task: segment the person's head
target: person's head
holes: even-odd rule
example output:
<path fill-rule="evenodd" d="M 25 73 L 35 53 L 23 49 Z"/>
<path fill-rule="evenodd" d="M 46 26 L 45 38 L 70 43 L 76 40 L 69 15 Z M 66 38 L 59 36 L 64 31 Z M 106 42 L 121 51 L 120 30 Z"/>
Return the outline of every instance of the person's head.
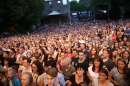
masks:
<path fill-rule="evenodd" d="M 122 54 L 122 57 L 126 60 L 130 59 L 130 55 L 129 51 L 125 50 Z"/>
<path fill-rule="evenodd" d="M 73 49 L 72 52 L 73 57 L 76 57 L 77 55 L 77 50 L 75 49 Z"/>
<path fill-rule="evenodd" d="M 128 46 L 130 46 L 130 42 L 128 40 L 126 43 L 126 46 L 130 47 Z"/>
<path fill-rule="evenodd" d="M 78 57 L 79 55 L 79 59 L 81 59 L 81 60 L 85 58 L 85 56 L 83 52 L 82 51 L 80 52 L 79 53 Z"/>
<path fill-rule="evenodd" d="M 46 74 L 47 82 L 48 86 L 53 86 L 56 82 L 56 80 L 58 72 L 55 68 L 48 68 L 46 71 L 47 76 Z"/>
<path fill-rule="evenodd" d="M 29 58 L 24 58 L 23 61 L 23 66 L 26 67 L 30 65 L 31 61 L 31 59 Z"/>
<path fill-rule="evenodd" d="M 70 58 L 66 58 L 62 60 L 62 66 L 66 68 L 69 68 L 71 63 L 71 59 Z"/>
<path fill-rule="evenodd" d="M 26 55 L 27 58 L 31 58 L 32 57 L 32 53 L 31 52 L 27 52 Z"/>
<path fill-rule="evenodd" d="M 12 69 L 8 69 L 10 70 L 7 70 L 7 79 L 9 80 L 13 80 L 14 76 L 15 78 L 16 70 Z"/>
<path fill-rule="evenodd" d="M 88 86 L 86 82 L 84 81 L 85 82 L 81 82 L 80 81 L 79 86 Z"/>
<path fill-rule="evenodd" d="M 66 51 L 68 53 L 72 53 L 72 49 L 71 48 L 67 48 Z"/>
<path fill-rule="evenodd" d="M 85 44 L 83 43 L 80 44 L 80 49 L 82 50 L 86 48 Z"/>
<path fill-rule="evenodd" d="M 95 57 L 94 60 L 94 64 L 92 69 L 94 72 L 95 68 L 95 67 L 99 67 L 99 72 L 103 67 L 103 59 L 102 61 L 101 57 L 97 56 L 99 57 Z"/>
<path fill-rule="evenodd" d="M 119 48 L 119 43 L 117 42 L 114 43 L 114 48 Z"/>
<path fill-rule="evenodd" d="M 27 57 L 23 56 L 20 56 L 19 60 L 20 64 L 23 64 L 23 60 Z"/>
<path fill-rule="evenodd" d="M 33 80 L 32 74 L 28 72 L 26 72 L 22 74 L 21 79 L 22 86 L 32 86 Z"/>
<path fill-rule="evenodd" d="M 107 49 L 104 49 L 102 55 L 103 58 L 109 58 L 109 53 L 111 52 Z"/>
<path fill-rule="evenodd" d="M 16 53 L 14 48 L 11 48 L 10 51 L 11 55 L 13 53 Z"/>
<path fill-rule="evenodd" d="M 65 57 L 65 53 L 63 52 L 61 52 L 60 57 L 62 59 L 66 58 Z"/>
<path fill-rule="evenodd" d="M 22 54 L 24 53 L 25 49 L 24 47 L 20 47 L 19 49 L 19 53 Z"/>
<path fill-rule="evenodd" d="M 35 60 L 34 62 L 33 60 L 32 66 L 32 70 L 34 73 L 38 73 L 38 75 L 41 75 L 44 71 L 42 64 L 37 60 Z"/>
<path fill-rule="evenodd" d="M 102 68 L 99 73 L 99 79 L 100 81 L 104 81 L 108 79 L 108 70 L 106 68 Z"/>
<path fill-rule="evenodd" d="M 82 64 L 78 64 L 76 67 L 76 74 L 80 77 L 81 75 L 82 77 L 85 71 L 84 66 Z"/>
<path fill-rule="evenodd" d="M 4 68 L 0 68 L 0 77 L 1 79 L 4 75 L 5 77 L 6 70 Z"/>
<path fill-rule="evenodd" d="M 56 61 L 54 60 L 50 60 L 46 62 L 45 63 L 45 70 L 47 70 L 49 68 L 56 68 Z"/>
<path fill-rule="evenodd" d="M 12 66 L 12 63 L 10 58 L 5 58 L 4 61 L 4 65 L 10 67 Z"/>
<path fill-rule="evenodd" d="M 4 51 L 3 53 L 3 57 L 6 58 L 8 58 L 10 53 L 9 51 Z"/>
<path fill-rule="evenodd" d="M 112 53 L 112 56 L 117 56 L 118 54 L 118 50 L 116 49 L 114 49 Z"/>
<path fill-rule="evenodd" d="M 121 69 L 122 70 L 126 70 L 126 62 L 123 58 L 119 58 L 117 61 L 117 68 Z"/>

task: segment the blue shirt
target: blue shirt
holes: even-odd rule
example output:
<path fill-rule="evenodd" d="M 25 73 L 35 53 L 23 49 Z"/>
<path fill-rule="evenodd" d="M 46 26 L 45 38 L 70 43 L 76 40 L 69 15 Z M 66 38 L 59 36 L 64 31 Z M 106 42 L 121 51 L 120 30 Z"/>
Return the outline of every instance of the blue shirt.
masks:
<path fill-rule="evenodd" d="M 12 83 L 13 81 L 13 86 L 21 86 L 21 84 L 20 80 L 16 77 L 14 77 Z"/>

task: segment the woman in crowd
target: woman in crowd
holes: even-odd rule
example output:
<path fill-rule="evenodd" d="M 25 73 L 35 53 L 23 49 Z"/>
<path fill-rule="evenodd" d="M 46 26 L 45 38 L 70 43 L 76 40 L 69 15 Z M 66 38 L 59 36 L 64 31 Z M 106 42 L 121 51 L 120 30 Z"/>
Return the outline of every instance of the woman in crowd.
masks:
<path fill-rule="evenodd" d="M 38 59 L 42 64 L 44 59 L 43 49 L 41 48 L 38 49 L 39 57 Z"/>
<path fill-rule="evenodd" d="M 44 71 L 42 64 L 37 60 L 35 60 L 32 64 L 32 70 L 33 82 L 37 84 L 37 86 L 44 86 L 43 77 L 44 79 L 43 75 Z"/>
<path fill-rule="evenodd" d="M 92 83 L 92 86 L 114 86 L 108 79 L 108 70 L 104 68 L 102 68 L 99 73 L 99 79 L 94 79 Z"/>
<path fill-rule="evenodd" d="M 126 62 L 126 65 L 129 69 L 130 67 L 130 55 L 129 50 L 128 52 L 127 50 L 122 53 L 122 59 L 123 57 Z"/>
<path fill-rule="evenodd" d="M 91 81 L 92 83 L 94 79 L 98 79 L 99 77 L 99 72 L 103 67 L 103 62 L 101 58 L 99 57 L 95 57 L 94 60 L 94 65 L 89 67 L 88 70 L 88 74 L 87 74 L 89 78 Z"/>
<path fill-rule="evenodd" d="M 117 86 L 127 86 L 128 82 L 127 84 L 127 81 L 125 81 L 124 77 L 126 69 L 127 68 L 125 60 L 123 58 L 119 58 L 117 61 L 117 67 L 113 68 L 110 72 L 112 78 L 112 82 Z"/>
<path fill-rule="evenodd" d="M 86 82 L 88 86 L 89 86 L 90 82 L 89 78 L 84 74 L 85 72 L 83 65 L 79 64 L 78 64 L 76 68 L 76 74 L 71 76 L 69 80 L 68 81 L 68 85 L 66 86 L 80 86 L 78 85 L 82 82 Z"/>
<path fill-rule="evenodd" d="M 10 51 L 10 56 L 12 64 L 13 66 L 16 60 L 16 54 L 14 53 L 16 53 L 14 48 L 11 48 Z"/>
<path fill-rule="evenodd" d="M 96 48 L 94 47 L 92 47 L 89 54 L 89 65 L 93 65 L 94 61 L 94 58 L 98 56 L 98 52 Z"/>
<path fill-rule="evenodd" d="M 67 48 L 66 51 L 65 57 L 70 58 L 72 58 L 72 49 L 71 48 Z"/>
<path fill-rule="evenodd" d="M 7 69 L 7 70 L 11 68 L 12 64 L 12 63 L 10 58 L 5 58 L 4 61 L 4 67 L 3 68 Z"/>
<path fill-rule="evenodd" d="M 31 59 L 32 57 L 32 53 L 28 51 L 27 50 L 26 57 Z"/>

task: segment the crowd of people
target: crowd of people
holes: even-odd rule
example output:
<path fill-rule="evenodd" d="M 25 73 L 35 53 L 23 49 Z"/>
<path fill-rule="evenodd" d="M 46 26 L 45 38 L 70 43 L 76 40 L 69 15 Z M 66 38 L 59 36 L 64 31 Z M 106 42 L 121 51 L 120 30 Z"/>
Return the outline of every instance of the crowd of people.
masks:
<path fill-rule="evenodd" d="M 92 20 L 94 21 L 82 22 L 74 22 L 70 24 L 51 24 L 42 26 L 32 32 L 25 35 L 5 37 L 6 38 L 0 38 L 0 86 L 130 86 L 130 20 L 107 21 L 101 20 Z"/>

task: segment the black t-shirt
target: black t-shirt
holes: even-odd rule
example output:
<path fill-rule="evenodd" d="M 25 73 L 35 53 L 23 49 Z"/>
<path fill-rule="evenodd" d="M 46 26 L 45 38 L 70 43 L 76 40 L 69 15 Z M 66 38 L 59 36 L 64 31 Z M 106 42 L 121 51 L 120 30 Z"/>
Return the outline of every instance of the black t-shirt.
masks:
<path fill-rule="evenodd" d="M 84 61 L 80 63 L 79 60 L 79 58 L 74 64 L 75 69 L 79 63 L 80 64 L 83 65 L 85 72 L 88 71 L 89 64 L 88 64 L 87 60 L 84 60 Z"/>
<path fill-rule="evenodd" d="M 111 59 L 109 59 L 105 62 L 103 62 L 103 67 L 106 67 L 110 72 L 112 68 L 113 69 L 115 66 Z"/>
<path fill-rule="evenodd" d="M 79 58 L 72 57 L 71 61 L 75 63 L 78 59 Z"/>
<path fill-rule="evenodd" d="M 79 86 L 79 84 L 77 84 L 75 80 L 76 80 L 75 74 L 74 76 L 73 74 L 70 78 L 70 80 L 72 84 L 71 86 Z M 90 81 L 88 77 L 84 75 L 83 81 L 85 81 L 88 85 L 90 82 Z"/>

